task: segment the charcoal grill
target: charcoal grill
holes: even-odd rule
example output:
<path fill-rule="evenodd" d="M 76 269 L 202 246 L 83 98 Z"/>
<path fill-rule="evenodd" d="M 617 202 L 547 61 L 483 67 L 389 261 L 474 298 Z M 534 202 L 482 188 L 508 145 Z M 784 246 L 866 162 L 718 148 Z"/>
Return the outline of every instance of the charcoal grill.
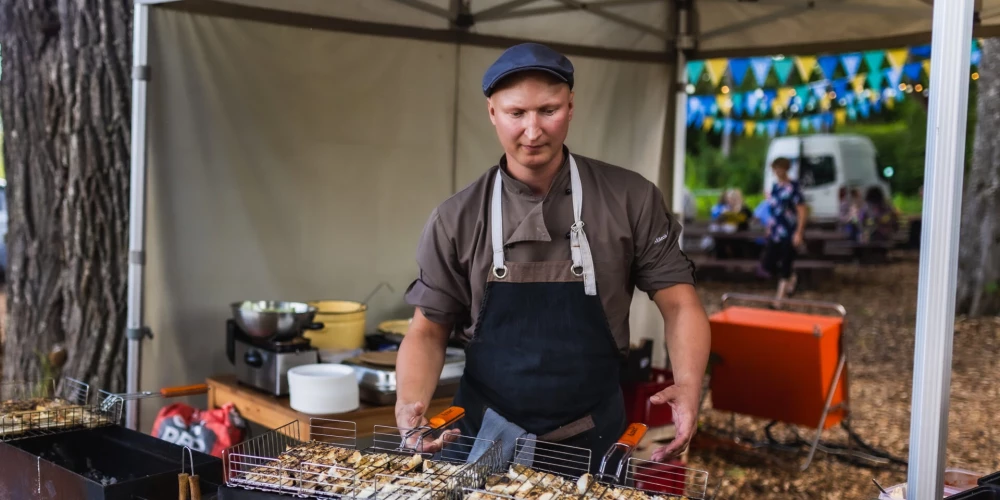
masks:
<path fill-rule="evenodd" d="M 411 430 L 388 426 L 373 426 L 373 446 L 357 450 L 356 423 L 315 417 L 310 420 L 310 442 L 300 440 L 299 423 L 295 421 L 229 448 L 224 455 L 226 462 L 226 488 L 220 488 L 220 499 L 251 500 L 275 498 L 274 493 L 324 500 L 350 498 L 445 500 L 459 498 L 462 490 L 481 482 L 501 466 L 500 449 L 497 443 L 467 436 L 458 436 L 437 453 L 428 453 L 404 446 L 404 438 Z M 389 456 L 388 461 L 355 469 L 305 461 L 292 464 L 281 462 L 278 457 L 284 451 L 313 443 L 323 443 L 350 450 L 356 450 L 364 455 L 385 454 Z M 421 479 L 394 473 L 395 467 L 412 459 L 417 454 L 423 459 L 457 466 L 448 472 L 425 472 Z M 488 450 L 477 459 L 469 461 L 470 454 L 477 443 L 485 444 Z M 430 431 L 443 431 L 440 427 Z"/>
<path fill-rule="evenodd" d="M 35 398 L 59 398 L 72 405 L 65 408 L 18 413 L 17 427 L 8 418 L 3 424 L 4 431 L 0 449 L 0 499 L 77 500 L 172 500 L 178 498 L 178 475 L 181 471 L 183 447 L 119 426 L 123 399 L 115 395 L 98 402 L 99 396 L 90 394 L 89 385 L 73 379 L 64 379 L 59 382 L 5 384 L 1 391 L 4 400 L 26 401 Z M 195 451 L 191 454 L 194 470 L 199 476 L 203 499 L 213 498 L 216 487 L 223 481 L 221 459 Z"/>

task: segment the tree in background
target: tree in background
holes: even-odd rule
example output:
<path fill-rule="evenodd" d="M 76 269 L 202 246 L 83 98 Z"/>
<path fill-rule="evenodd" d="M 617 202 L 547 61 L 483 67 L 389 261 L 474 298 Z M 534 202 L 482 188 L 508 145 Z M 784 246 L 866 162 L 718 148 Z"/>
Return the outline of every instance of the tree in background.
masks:
<path fill-rule="evenodd" d="M 125 361 L 124 336 L 126 307 L 129 187 L 131 19 L 131 0 L 0 0 L 0 37 L 3 83 L 0 93 L 4 157 L 7 170 L 9 217 L 8 315 L 3 350 L 3 375 L 5 379 L 34 379 L 53 373 L 48 361 L 55 345 L 63 345 L 67 356 L 61 375 L 74 377 L 106 390 L 120 391 L 123 386 Z"/>
<path fill-rule="evenodd" d="M 967 171 L 964 188 L 958 274 L 956 311 L 973 316 L 1000 314 L 1000 228 L 1000 137 L 997 133 L 1000 128 L 1000 39 L 986 39 L 981 43 L 982 57 L 979 69 L 977 112 L 972 162 Z"/>

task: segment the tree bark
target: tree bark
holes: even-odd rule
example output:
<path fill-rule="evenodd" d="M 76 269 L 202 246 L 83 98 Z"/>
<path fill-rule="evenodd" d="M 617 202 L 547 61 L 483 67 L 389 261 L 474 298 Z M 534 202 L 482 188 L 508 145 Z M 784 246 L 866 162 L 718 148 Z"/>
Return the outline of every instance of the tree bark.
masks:
<path fill-rule="evenodd" d="M 966 179 L 963 200 L 956 309 L 958 313 L 973 316 L 1000 314 L 1000 135 L 996 134 L 1000 126 L 1000 39 L 987 39 L 982 42 L 982 60 L 979 67 L 977 117 L 972 164 Z"/>
<path fill-rule="evenodd" d="M 57 344 L 66 348 L 67 360 L 59 375 L 81 379 L 95 388 L 120 391 L 124 384 L 124 339 L 127 275 L 130 112 L 131 1 L 125 0 L 0 0 L 0 42 L 4 83 L 0 92 L 9 211 L 8 252 L 8 314 L 3 350 L 3 379 L 25 380 L 54 375 L 46 357 Z"/>

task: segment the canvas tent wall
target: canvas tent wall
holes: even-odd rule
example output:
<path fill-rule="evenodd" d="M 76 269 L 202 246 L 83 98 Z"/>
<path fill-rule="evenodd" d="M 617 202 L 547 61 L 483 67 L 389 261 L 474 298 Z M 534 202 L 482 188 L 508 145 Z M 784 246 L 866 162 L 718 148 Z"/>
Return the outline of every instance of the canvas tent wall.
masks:
<path fill-rule="evenodd" d="M 358 298 L 378 282 L 390 281 L 397 294 L 373 300 L 371 322 L 408 313 L 399 293 L 415 272 L 412 256 L 417 235 L 431 208 L 497 160 L 500 153 L 486 119 L 478 83 L 481 72 L 502 48 L 525 38 L 547 42 L 571 55 L 580 72 L 576 117 L 569 143 L 575 150 L 635 169 L 660 184 L 669 199 L 683 171 L 683 155 L 672 146 L 683 138 L 682 115 L 673 113 L 681 85 L 670 88 L 684 57 L 837 51 L 892 47 L 929 41 L 932 9 L 930 0 L 471 0 L 137 0 L 135 56 L 132 231 L 128 325 L 135 338 L 147 324 L 157 337 L 145 343 L 142 388 L 189 382 L 229 369 L 223 354 L 222 330 L 228 301 L 253 297 L 304 298 Z M 1000 31 L 1000 0 L 975 0 L 975 35 L 994 36 Z M 638 300 L 633 330 L 658 336 L 659 321 L 646 300 Z M 130 341 L 130 366 L 138 368 L 138 341 Z M 147 406 L 142 426 L 147 429 L 153 407 Z"/>

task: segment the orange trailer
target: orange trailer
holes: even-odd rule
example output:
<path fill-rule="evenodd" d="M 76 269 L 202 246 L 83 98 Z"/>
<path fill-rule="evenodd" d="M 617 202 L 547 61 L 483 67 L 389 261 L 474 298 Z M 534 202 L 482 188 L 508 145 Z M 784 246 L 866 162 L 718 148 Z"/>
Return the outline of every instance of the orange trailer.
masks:
<path fill-rule="evenodd" d="M 738 294 L 725 294 L 722 299 L 723 309 L 710 317 L 713 359 L 710 380 L 713 408 L 817 429 L 808 457 L 801 469 L 807 469 L 817 448 L 822 431 L 840 423 L 849 416 L 846 359 L 846 353 L 843 347 L 843 327 L 847 312 L 842 305 L 825 302 L 786 299 L 778 301 L 768 297 Z M 766 307 L 728 306 L 735 300 L 767 306 L 773 305 L 803 307 L 833 312 L 833 316 L 774 309 Z"/>

